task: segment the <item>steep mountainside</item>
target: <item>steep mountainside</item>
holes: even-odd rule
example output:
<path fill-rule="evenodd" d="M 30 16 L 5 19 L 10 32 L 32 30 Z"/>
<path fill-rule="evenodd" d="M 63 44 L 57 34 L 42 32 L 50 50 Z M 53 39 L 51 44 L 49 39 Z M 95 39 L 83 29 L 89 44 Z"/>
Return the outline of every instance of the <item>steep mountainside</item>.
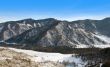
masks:
<path fill-rule="evenodd" d="M 7 44 L 22 45 L 24 47 L 28 46 L 27 45 L 32 47 L 39 46 L 61 46 L 78 47 L 94 47 L 96 45 L 109 45 L 110 37 L 110 18 L 106 18 L 102 20 L 88 20 L 90 19 L 74 21 L 70 22 L 66 21 L 62 21 L 51 18 L 49 18 L 47 19 L 35 20 L 31 19 L 27 19 L 16 21 L 11 21 L 3 23 L 0 24 L 0 39 L 2 43 L 0 44 L 4 43 L 3 42 Z"/>

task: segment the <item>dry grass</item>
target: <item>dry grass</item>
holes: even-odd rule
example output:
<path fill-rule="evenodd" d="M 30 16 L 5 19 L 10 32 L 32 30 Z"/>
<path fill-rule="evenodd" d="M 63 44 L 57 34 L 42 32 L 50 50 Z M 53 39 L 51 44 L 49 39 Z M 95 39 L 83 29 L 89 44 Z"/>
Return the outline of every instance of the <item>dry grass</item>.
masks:
<path fill-rule="evenodd" d="M 32 57 L 28 55 L 23 53 L 19 53 L 12 50 L 10 50 L 6 48 L 0 48 L 0 67 L 66 67 L 63 65 L 58 63 L 50 62 L 46 62 L 40 63 L 32 61 L 31 60 L 30 58 Z"/>

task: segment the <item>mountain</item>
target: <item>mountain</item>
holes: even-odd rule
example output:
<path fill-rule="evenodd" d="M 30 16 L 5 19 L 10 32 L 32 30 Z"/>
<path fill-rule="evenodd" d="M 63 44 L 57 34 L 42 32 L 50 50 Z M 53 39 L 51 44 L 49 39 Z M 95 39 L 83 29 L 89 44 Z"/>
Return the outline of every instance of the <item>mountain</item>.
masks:
<path fill-rule="evenodd" d="M 84 20 L 70 21 L 72 22 L 59 20 L 53 18 L 41 19 L 42 20 L 27 19 L 16 21 L 9 21 L 4 23 L 0 23 L 0 38 L 1 44 L 5 44 L 9 45 L 10 44 L 11 46 L 15 45 L 25 47 L 31 47 L 31 48 L 39 46 L 47 47 L 50 46 L 64 46 L 77 48 L 92 47 L 97 47 L 106 46 L 107 44 L 107 48 L 109 46 L 110 36 L 110 19 L 109 17 L 101 20 L 92 20 L 88 19 Z"/>

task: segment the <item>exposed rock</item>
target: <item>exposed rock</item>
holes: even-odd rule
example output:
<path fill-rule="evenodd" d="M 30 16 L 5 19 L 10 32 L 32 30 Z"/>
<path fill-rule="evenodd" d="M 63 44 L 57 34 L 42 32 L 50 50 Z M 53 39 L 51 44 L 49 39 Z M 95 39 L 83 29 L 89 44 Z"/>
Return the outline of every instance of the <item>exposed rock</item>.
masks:
<path fill-rule="evenodd" d="M 49 19 L 36 20 L 30 19 L 26 19 L 18 21 L 12 21 L 4 23 L 1 23 L 0 26 L 1 27 L 0 38 L 1 41 L 5 40 L 5 42 L 4 43 L 13 45 L 13 43 L 19 45 L 23 47 L 28 47 L 45 46 L 63 46 L 76 47 L 80 45 L 86 45 L 86 47 L 94 47 L 94 45 L 100 45 L 109 44 L 109 42 L 103 39 L 105 38 L 101 37 L 102 38 L 98 37 L 101 35 L 104 36 L 109 39 L 110 29 L 109 31 L 110 26 L 110 22 L 109 20 L 110 18 L 106 18 L 102 20 L 88 20 L 90 19 L 85 20 L 71 21 L 73 22 L 63 21 L 58 20 L 51 18 L 47 18 Z"/>

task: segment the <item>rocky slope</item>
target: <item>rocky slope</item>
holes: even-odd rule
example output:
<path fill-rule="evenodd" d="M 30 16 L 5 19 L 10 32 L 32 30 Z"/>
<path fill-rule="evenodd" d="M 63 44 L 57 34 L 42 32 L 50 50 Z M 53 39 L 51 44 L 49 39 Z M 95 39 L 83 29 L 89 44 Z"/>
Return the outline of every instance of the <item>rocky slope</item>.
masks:
<path fill-rule="evenodd" d="M 2 44 L 19 45 L 23 47 L 28 47 L 45 46 L 60 46 L 77 47 L 94 47 L 96 45 L 109 45 L 110 37 L 110 18 L 106 18 L 101 20 L 92 20 L 88 19 L 84 20 L 79 20 L 70 22 L 66 21 L 57 20 L 52 18 L 48 18 L 48 19 L 35 20 L 31 19 L 27 19 L 16 21 L 11 21 L 3 23 L 0 23 L 0 36 L 1 44 Z"/>

